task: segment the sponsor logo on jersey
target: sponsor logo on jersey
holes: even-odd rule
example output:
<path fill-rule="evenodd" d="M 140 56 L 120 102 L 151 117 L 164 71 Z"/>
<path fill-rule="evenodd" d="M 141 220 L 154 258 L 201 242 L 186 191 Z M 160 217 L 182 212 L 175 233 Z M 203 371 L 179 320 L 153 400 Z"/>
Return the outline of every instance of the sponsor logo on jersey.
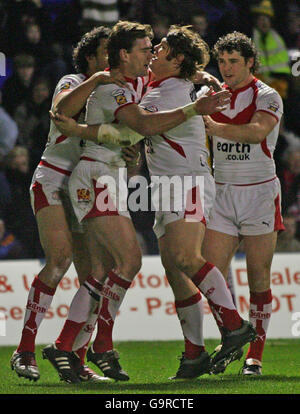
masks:
<path fill-rule="evenodd" d="M 125 90 L 121 89 L 117 89 L 116 91 L 112 92 L 112 95 L 116 101 L 118 105 L 123 105 L 128 102 L 127 101 L 125 94 Z"/>
<path fill-rule="evenodd" d="M 277 112 L 279 108 L 279 104 L 277 102 L 273 101 L 274 102 L 270 102 L 268 105 L 268 109 L 274 112 Z"/>
<path fill-rule="evenodd" d="M 78 202 L 89 202 L 91 199 L 91 194 L 89 189 L 77 189 L 77 194 Z"/>
<path fill-rule="evenodd" d="M 71 82 L 69 81 L 70 82 L 66 82 L 62 84 L 60 89 L 63 90 L 68 90 L 71 86 Z"/>
<path fill-rule="evenodd" d="M 231 161 L 234 160 L 250 160 L 250 156 L 251 148 L 250 144 L 240 143 L 236 143 L 218 142 L 216 147 L 218 151 L 226 153 L 229 153 L 226 159 Z"/>
<path fill-rule="evenodd" d="M 158 112 L 158 108 L 154 105 L 146 107 L 143 109 L 149 112 Z"/>

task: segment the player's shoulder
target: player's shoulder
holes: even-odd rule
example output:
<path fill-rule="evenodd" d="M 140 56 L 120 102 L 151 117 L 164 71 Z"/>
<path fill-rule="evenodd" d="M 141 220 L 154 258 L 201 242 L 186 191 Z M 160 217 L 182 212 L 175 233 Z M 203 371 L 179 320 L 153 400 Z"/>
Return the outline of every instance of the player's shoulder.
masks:
<path fill-rule="evenodd" d="M 59 80 L 57 85 L 65 84 L 67 90 L 67 86 L 71 87 L 73 83 L 82 83 L 87 77 L 83 74 L 79 73 L 76 73 L 72 74 L 67 74 L 65 75 Z"/>
<path fill-rule="evenodd" d="M 128 89 L 124 88 L 121 87 L 115 84 L 107 84 L 105 85 L 99 85 L 95 88 L 94 93 L 97 96 L 112 96 L 114 97 L 120 95 L 125 95 L 128 91 L 129 93 Z"/>
<path fill-rule="evenodd" d="M 161 81 L 163 82 L 159 85 L 163 88 L 167 89 L 171 89 L 174 87 L 183 88 L 187 88 L 194 84 L 190 81 L 182 78 L 176 77 L 171 77 Z"/>
<path fill-rule="evenodd" d="M 276 97 L 280 99 L 282 99 L 281 98 L 278 92 L 273 88 L 262 81 L 258 79 L 257 79 L 255 83 L 255 85 L 258 91 L 258 98 L 261 97 L 266 97 L 273 96 L 274 98 Z"/>

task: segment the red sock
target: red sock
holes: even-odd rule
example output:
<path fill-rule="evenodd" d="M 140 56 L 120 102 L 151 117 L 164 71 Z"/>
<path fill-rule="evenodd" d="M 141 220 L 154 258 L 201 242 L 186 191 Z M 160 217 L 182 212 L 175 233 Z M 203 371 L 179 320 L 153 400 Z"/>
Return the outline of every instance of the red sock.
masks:
<path fill-rule="evenodd" d="M 113 349 L 112 332 L 116 315 L 121 305 L 128 288 L 129 288 L 132 282 L 111 271 L 104 283 L 101 293 L 101 302 L 98 320 L 97 334 L 93 346 L 94 353 L 102 353 Z"/>
<path fill-rule="evenodd" d="M 267 290 L 268 291 L 258 293 L 254 292 L 250 292 L 250 300 L 249 319 L 255 328 L 257 332 L 258 336 L 255 341 L 250 343 L 250 346 L 247 354 L 246 359 L 252 358 L 257 360 L 262 361 L 262 357 L 266 338 L 266 334 L 269 324 L 272 311 L 272 296 L 271 289 Z"/>
<path fill-rule="evenodd" d="M 175 305 L 178 317 L 180 322 L 185 341 L 185 357 L 189 359 L 194 359 L 198 357 L 205 349 L 204 345 L 203 330 L 203 318 L 204 314 L 203 309 L 203 304 L 202 297 L 200 291 L 199 292 L 187 299 L 179 301 L 175 301 Z"/>
<path fill-rule="evenodd" d="M 46 312 L 50 306 L 56 289 L 49 287 L 45 284 L 36 276 L 32 284 L 28 295 L 28 299 L 26 307 L 24 322 L 24 326 L 22 332 L 21 340 L 16 352 L 23 352 L 25 351 L 34 352 L 35 348 L 35 340 L 38 329 L 41 323 L 44 318 Z"/>
<path fill-rule="evenodd" d="M 225 328 L 230 331 L 235 330 L 241 327 L 242 319 L 238 313 L 234 304 L 232 297 L 222 273 L 212 264 L 207 261 L 204 266 L 195 274 L 192 280 L 204 295 L 207 299 L 212 311 L 217 324 L 221 330 Z"/>

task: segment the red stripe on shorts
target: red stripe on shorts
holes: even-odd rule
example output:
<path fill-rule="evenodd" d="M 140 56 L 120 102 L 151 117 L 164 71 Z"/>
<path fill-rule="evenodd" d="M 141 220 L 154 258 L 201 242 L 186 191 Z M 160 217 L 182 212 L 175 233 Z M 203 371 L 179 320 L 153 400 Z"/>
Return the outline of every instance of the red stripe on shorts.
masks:
<path fill-rule="evenodd" d="M 44 192 L 42 186 L 43 185 L 38 182 L 36 180 L 32 186 L 32 190 L 34 194 L 34 211 L 36 215 L 38 211 L 45 207 L 47 207 L 50 205 Z"/>
<path fill-rule="evenodd" d="M 281 212 L 280 199 L 280 195 L 278 194 L 274 201 L 275 207 L 275 214 L 274 227 L 274 231 L 281 231 L 285 230 L 285 226 L 284 226 L 282 217 Z"/>
<path fill-rule="evenodd" d="M 105 204 L 107 208 L 103 211 L 100 211 L 97 206 L 97 198 L 101 193 L 107 189 L 107 187 L 106 186 L 102 187 L 96 187 L 96 180 L 93 180 L 93 184 L 95 197 L 94 203 L 92 208 L 89 212 L 84 218 L 84 219 L 96 217 L 111 216 L 119 216 L 118 210 L 117 210 L 112 201 L 108 193 L 107 194 L 104 199 Z"/>

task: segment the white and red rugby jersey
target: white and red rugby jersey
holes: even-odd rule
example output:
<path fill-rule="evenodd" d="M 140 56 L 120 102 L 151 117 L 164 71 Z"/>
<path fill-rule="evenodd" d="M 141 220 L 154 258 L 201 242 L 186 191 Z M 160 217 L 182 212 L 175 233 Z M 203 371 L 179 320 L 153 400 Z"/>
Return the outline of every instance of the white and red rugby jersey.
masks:
<path fill-rule="evenodd" d="M 233 91 L 226 85 L 223 86 L 232 93 L 230 105 L 222 112 L 211 115 L 212 119 L 217 122 L 240 125 L 249 123 L 255 112 L 262 111 L 270 114 L 278 121 L 274 128 L 260 144 L 250 144 L 234 142 L 217 136 L 213 136 L 213 147 L 214 161 L 215 181 L 219 183 L 224 183 L 237 184 L 241 185 L 258 183 L 272 179 L 276 176 L 275 161 L 274 163 L 273 154 L 278 137 L 280 120 L 283 113 L 283 105 L 281 97 L 275 90 L 256 78 L 255 78 L 247 85 L 237 90 Z M 209 88 L 203 87 L 199 93 L 199 95 L 206 92 Z"/>
<path fill-rule="evenodd" d="M 209 154 L 206 144 L 206 137 L 205 128 L 202 116 L 195 116 L 178 126 L 160 135 L 146 137 L 146 154 L 148 167 L 151 175 L 172 175 L 189 174 L 193 172 L 211 172 L 206 160 Z M 149 83 L 147 91 L 140 104 L 144 109 L 153 112 L 171 110 L 189 104 L 196 99 L 196 92 L 192 83 L 183 79 L 175 77 L 170 77 L 158 81 L 154 81 Z"/>
<path fill-rule="evenodd" d="M 98 86 L 92 93 L 87 101 L 86 116 L 86 124 L 93 125 L 104 123 L 111 123 L 116 122 L 116 115 L 119 109 L 131 104 L 138 104 L 140 101 L 145 89 L 145 82 L 144 78 L 138 78 L 134 80 L 126 78 L 129 89 L 118 86 L 114 84 L 102 85 Z M 87 141 L 82 156 L 85 159 L 90 159 L 121 167 L 126 165 L 124 160 L 122 158 L 121 147 L 114 145 L 101 144 L 99 145 L 91 141 Z"/>
<path fill-rule="evenodd" d="M 61 133 L 56 127 L 52 120 L 50 123 L 50 129 L 45 149 L 41 158 L 41 164 L 59 169 L 70 173 L 79 161 L 82 150 L 80 145 L 82 139 L 78 138 L 69 138 Z M 56 87 L 53 95 L 51 108 L 52 108 L 55 97 L 61 93 L 74 89 L 88 78 L 82 74 L 70 74 L 61 78 Z M 83 112 L 74 117 L 79 123 L 84 121 L 84 115 Z"/>

